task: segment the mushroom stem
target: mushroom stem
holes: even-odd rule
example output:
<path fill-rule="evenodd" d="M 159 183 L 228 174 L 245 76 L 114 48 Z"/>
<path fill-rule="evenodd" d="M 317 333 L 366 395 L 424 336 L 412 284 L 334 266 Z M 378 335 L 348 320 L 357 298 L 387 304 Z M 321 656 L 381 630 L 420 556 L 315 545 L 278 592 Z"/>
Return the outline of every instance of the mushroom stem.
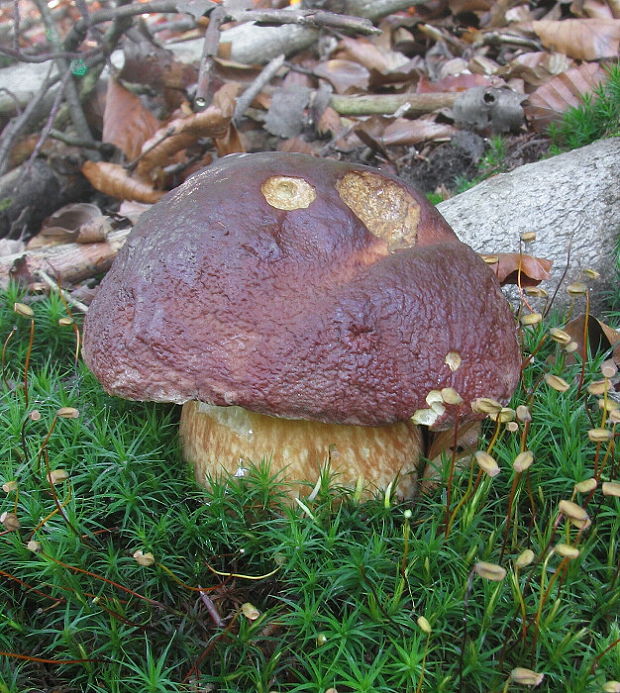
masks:
<path fill-rule="evenodd" d="M 414 495 L 417 481 L 417 466 L 422 446 L 420 429 L 409 421 L 381 426 L 366 426 L 331 424 L 311 421 L 277 418 L 250 411 L 237 406 L 221 407 L 194 401 L 183 404 L 180 427 L 180 437 L 184 457 L 193 466 L 197 482 L 208 486 L 209 479 L 227 473 L 240 476 L 249 465 L 265 459 L 270 460 L 273 470 L 282 472 L 281 478 L 286 481 L 315 483 L 327 462 L 338 484 L 353 487 L 362 481 L 367 493 L 386 488 L 398 476 L 397 492 L 408 499 Z"/>

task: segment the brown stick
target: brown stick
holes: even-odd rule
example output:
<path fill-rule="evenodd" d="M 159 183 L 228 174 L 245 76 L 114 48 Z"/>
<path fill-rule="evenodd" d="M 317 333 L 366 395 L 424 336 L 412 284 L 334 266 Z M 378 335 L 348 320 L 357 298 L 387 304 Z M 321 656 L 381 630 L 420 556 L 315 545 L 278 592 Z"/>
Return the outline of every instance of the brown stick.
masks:
<path fill-rule="evenodd" d="M 107 271 L 118 251 L 124 243 L 130 229 L 111 231 L 106 242 L 87 244 L 70 243 L 36 249 L 0 257 L 0 288 L 7 288 L 10 278 L 22 278 L 30 282 L 41 270 L 59 278 L 64 286 Z"/>
<path fill-rule="evenodd" d="M 441 93 L 406 94 L 354 96 L 334 95 L 331 100 L 331 105 L 340 115 L 357 115 L 390 114 L 407 106 L 406 112 L 431 112 L 443 108 L 452 107 L 460 93 Z"/>

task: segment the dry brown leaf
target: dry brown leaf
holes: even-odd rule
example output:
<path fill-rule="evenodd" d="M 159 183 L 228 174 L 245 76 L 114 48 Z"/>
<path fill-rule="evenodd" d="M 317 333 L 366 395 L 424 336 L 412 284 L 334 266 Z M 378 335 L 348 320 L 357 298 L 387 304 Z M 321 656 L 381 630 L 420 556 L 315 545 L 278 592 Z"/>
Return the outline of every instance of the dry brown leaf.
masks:
<path fill-rule="evenodd" d="M 89 203 L 76 203 L 63 206 L 43 222 L 40 232 L 30 240 L 27 247 L 30 249 L 69 242 L 88 243 L 105 241 L 111 228 L 109 218 L 103 214 L 97 206 Z"/>
<path fill-rule="evenodd" d="M 337 93 L 341 94 L 354 93 L 367 90 L 369 85 L 370 73 L 367 68 L 354 61 L 341 59 L 333 59 L 318 64 L 313 70 L 314 74 L 325 79 L 331 83 Z"/>
<path fill-rule="evenodd" d="M 549 80 L 529 95 L 525 107 L 526 116 L 531 125 L 538 131 L 544 130 L 551 122 L 560 118 L 562 114 L 570 108 L 580 105 L 583 96 L 593 91 L 596 86 L 607 79 L 607 74 L 598 63 L 586 63 L 569 70 Z"/>
<path fill-rule="evenodd" d="M 571 3 L 570 9 L 573 14 L 580 17 L 599 18 L 605 19 L 614 18 L 612 8 L 609 3 L 602 0 L 579 0 Z"/>
<path fill-rule="evenodd" d="M 128 160 L 133 160 L 138 156 L 144 143 L 152 136 L 159 126 L 159 122 L 142 103 L 138 96 L 134 94 L 118 83 L 113 77 L 108 80 L 103 123 L 102 141 L 113 144 L 124 153 Z"/>
<path fill-rule="evenodd" d="M 588 348 L 591 354 L 596 354 L 612 350 L 611 357 L 616 365 L 620 367 L 620 332 L 595 317 L 588 315 L 587 330 L 587 338 Z M 562 329 L 570 335 L 572 341 L 576 342 L 578 346 L 574 353 L 581 354 L 584 352 L 584 334 L 586 315 L 580 315 L 572 320 L 566 325 Z M 572 357 L 569 353 L 568 357 Z"/>
<path fill-rule="evenodd" d="M 461 92 L 476 86 L 490 86 L 496 83 L 490 77 L 480 74 L 463 73 L 458 75 L 450 75 L 432 83 L 422 75 L 416 87 L 416 93 L 455 92 Z"/>
<path fill-rule="evenodd" d="M 542 281 L 551 278 L 550 272 L 553 262 L 549 260 L 524 254 L 514 253 L 494 253 L 493 257 L 497 258 L 497 262 L 489 263 L 490 267 L 494 272 L 502 285 L 513 284 L 523 287 L 536 286 Z"/>
<path fill-rule="evenodd" d="M 188 116 L 174 119 L 158 130 L 143 146 L 143 154 L 136 169 L 137 177 L 144 179 L 153 179 L 155 170 L 170 163 L 176 153 L 188 147 L 201 137 L 225 137 L 229 127 L 234 108 L 234 95 L 238 92 L 239 84 L 229 83 L 220 88 L 214 97 L 213 104 L 205 110 Z"/>
<path fill-rule="evenodd" d="M 620 19 L 565 19 L 560 21 L 546 20 L 535 21 L 531 23 L 531 27 L 546 48 L 564 53 L 570 57 L 579 60 L 598 60 L 602 58 L 613 58 L 618 56 L 620 44 Z"/>
<path fill-rule="evenodd" d="M 344 37 L 339 44 L 343 53 L 369 70 L 373 74 L 384 76 L 392 75 L 400 79 L 404 78 L 416 69 L 411 61 L 404 54 L 394 51 L 382 49 L 369 39 L 361 38 L 356 39 Z"/>
<path fill-rule="evenodd" d="M 461 468 L 468 464 L 473 453 L 477 450 L 481 427 L 481 421 L 470 421 L 459 426 L 455 441 L 455 433 L 453 429 L 445 431 L 430 432 L 429 439 L 425 456 L 429 461 L 425 467 L 420 485 L 420 493 L 427 493 L 436 489 L 440 482 L 442 469 L 446 459 L 450 459 L 454 453 L 456 467 Z"/>
<path fill-rule="evenodd" d="M 536 86 L 543 84 L 553 77 L 569 70 L 575 63 L 564 54 L 556 52 L 536 51 L 521 54 L 514 58 L 506 67 L 502 69 L 501 74 L 506 78 L 520 77 L 527 83 Z"/>
<path fill-rule="evenodd" d="M 360 127 L 373 135 L 384 147 L 392 146 L 417 144 L 423 142 L 448 140 L 457 132 L 456 128 L 449 124 L 436 122 L 435 115 L 412 120 L 404 118 L 384 118 L 378 117 L 370 118 Z M 360 128 L 356 128 L 357 133 Z"/>
<path fill-rule="evenodd" d="M 108 195 L 122 199 L 148 203 L 154 203 L 161 198 L 164 192 L 155 190 L 147 183 L 136 178 L 132 178 L 122 166 L 107 162 L 100 162 L 86 161 L 82 167 L 82 173 L 96 189 Z"/>

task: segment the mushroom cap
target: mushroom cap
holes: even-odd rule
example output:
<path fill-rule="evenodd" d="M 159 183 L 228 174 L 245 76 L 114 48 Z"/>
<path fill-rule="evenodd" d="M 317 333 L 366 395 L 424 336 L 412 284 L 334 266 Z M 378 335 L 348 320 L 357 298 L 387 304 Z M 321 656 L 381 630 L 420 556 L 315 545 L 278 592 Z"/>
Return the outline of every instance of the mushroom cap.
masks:
<path fill-rule="evenodd" d="M 236 405 L 268 415 L 336 423 L 375 425 L 405 420 L 420 410 L 435 411 L 434 424 L 447 426 L 454 417 L 472 416 L 470 401 L 483 396 L 505 401 L 512 393 L 519 378 L 520 358 L 514 319 L 493 273 L 472 249 L 460 242 L 448 224 L 421 194 L 397 178 L 367 167 L 297 154 L 268 152 L 227 156 L 188 179 L 142 215 L 98 290 L 85 319 L 83 354 L 87 364 L 109 393 L 130 399 L 183 403 L 193 399 L 220 406 Z M 428 393 L 450 387 L 461 395 L 463 403 L 429 407 Z"/>

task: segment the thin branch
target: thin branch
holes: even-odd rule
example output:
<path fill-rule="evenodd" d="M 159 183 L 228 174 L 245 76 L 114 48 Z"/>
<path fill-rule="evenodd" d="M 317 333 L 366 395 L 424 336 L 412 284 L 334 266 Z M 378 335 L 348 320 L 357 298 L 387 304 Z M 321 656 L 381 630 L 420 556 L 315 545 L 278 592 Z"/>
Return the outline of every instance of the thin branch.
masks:
<path fill-rule="evenodd" d="M 68 303 L 84 313 L 88 312 L 88 306 L 71 296 L 68 292 L 61 288 L 55 280 L 43 270 L 40 269 L 35 272 L 36 277 L 37 276 L 52 289 L 63 296 L 63 297 Z"/>
<path fill-rule="evenodd" d="M 208 106 L 212 97 L 211 79 L 210 79 L 215 57 L 217 55 L 220 38 L 220 28 L 226 16 L 225 8 L 219 7 L 212 11 L 209 20 L 209 24 L 205 34 L 194 102 L 195 106 L 201 110 Z"/>
<path fill-rule="evenodd" d="M 374 26 L 370 20 L 358 17 L 314 10 L 243 10 L 225 9 L 227 19 L 239 22 L 252 22 L 275 25 L 296 24 L 313 28 L 330 28 L 342 31 L 349 31 L 366 35 L 380 34 L 380 30 Z"/>
<path fill-rule="evenodd" d="M 234 124 L 238 125 L 244 114 L 254 99 L 273 78 L 284 63 L 286 54 L 282 53 L 267 64 L 255 79 L 248 87 L 238 98 L 234 109 L 233 120 Z"/>

